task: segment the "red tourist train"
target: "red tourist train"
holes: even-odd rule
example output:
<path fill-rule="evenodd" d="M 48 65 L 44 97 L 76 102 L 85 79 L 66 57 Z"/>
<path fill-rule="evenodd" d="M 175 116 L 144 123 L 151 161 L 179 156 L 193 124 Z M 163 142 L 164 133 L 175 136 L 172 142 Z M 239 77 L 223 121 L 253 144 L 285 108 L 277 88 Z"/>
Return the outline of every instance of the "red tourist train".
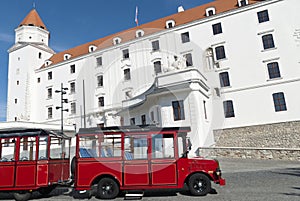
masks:
<path fill-rule="evenodd" d="M 180 189 L 187 185 L 192 195 L 205 195 L 211 191 L 211 181 L 220 185 L 225 185 L 225 180 L 221 176 L 221 171 L 217 160 L 199 158 L 188 158 L 188 153 L 191 147 L 191 143 L 187 136 L 190 131 L 190 127 L 176 127 L 164 128 L 149 126 L 124 126 L 122 127 L 90 128 L 80 129 L 76 136 L 76 145 L 75 156 L 70 164 L 70 138 L 64 135 L 40 129 L 23 129 L 7 131 L 0 131 L 0 138 L 1 142 L 0 149 L 0 191 L 12 192 L 16 200 L 28 200 L 32 191 L 38 191 L 43 194 L 50 193 L 57 185 L 70 183 L 70 177 L 76 191 L 96 190 L 96 197 L 103 199 L 114 199 L 121 191 L 161 189 Z M 71 178 L 69 173 L 71 170 Z"/>

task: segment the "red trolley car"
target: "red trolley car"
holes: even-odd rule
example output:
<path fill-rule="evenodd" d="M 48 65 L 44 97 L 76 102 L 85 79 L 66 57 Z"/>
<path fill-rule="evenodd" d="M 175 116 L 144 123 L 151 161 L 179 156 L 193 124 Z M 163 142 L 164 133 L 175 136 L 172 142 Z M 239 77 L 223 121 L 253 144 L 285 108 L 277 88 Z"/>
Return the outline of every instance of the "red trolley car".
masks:
<path fill-rule="evenodd" d="M 186 183 L 192 195 L 205 195 L 211 191 L 211 181 L 221 185 L 225 185 L 225 180 L 221 176 L 221 171 L 217 160 L 199 158 L 189 158 L 187 157 L 191 144 L 187 137 L 187 133 L 190 131 L 190 127 L 183 127 L 161 128 L 151 127 L 120 127 L 92 128 L 80 129 L 76 136 L 76 157 L 72 169 L 74 175 L 75 187 L 76 190 L 89 190 L 96 186 L 98 198 L 110 199 L 114 198 L 118 195 L 120 191 L 134 190 L 183 188 Z"/>
<path fill-rule="evenodd" d="M 70 138 L 62 134 L 40 129 L 30 129 L 22 128 L 18 129 L 10 129 L 0 130 L 0 191 L 5 192 L 12 192 L 16 200 L 21 201 L 29 200 L 31 192 L 36 190 L 43 194 L 48 194 L 54 189 L 56 185 L 65 183 L 69 181 L 69 174 Z"/>

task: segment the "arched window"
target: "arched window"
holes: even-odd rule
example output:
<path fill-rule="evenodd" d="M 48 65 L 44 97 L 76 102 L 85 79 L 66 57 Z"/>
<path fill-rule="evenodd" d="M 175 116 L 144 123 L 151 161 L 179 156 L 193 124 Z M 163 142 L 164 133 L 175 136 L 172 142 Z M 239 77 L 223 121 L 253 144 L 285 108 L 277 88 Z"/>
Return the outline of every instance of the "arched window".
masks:
<path fill-rule="evenodd" d="M 89 53 L 95 51 L 97 47 L 94 45 L 90 45 L 89 48 Z"/>
<path fill-rule="evenodd" d="M 67 60 L 71 58 L 71 55 L 69 54 L 64 54 L 64 60 Z"/>
<path fill-rule="evenodd" d="M 211 8 L 207 8 L 206 11 L 206 16 L 211 16 L 216 14 L 216 10 L 215 7 L 209 7 Z"/>
<path fill-rule="evenodd" d="M 138 38 L 144 36 L 144 31 L 142 30 L 137 30 L 136 33 L 136 38 Z"/>
<path fill-rule="evenodd" d="M 172 28 L 175 27 L 175 21 L 173 20 L 169 20 L 167 21 L 166 22 L 166 26 L 167 30 L 168 28 Z"/>
<path fill-rule="evenodd" d="M 115 37 L 113 40 L 113 44 L 116 45 L 120 43 L 121 43 L 121 38 L 119 37 Z"/>

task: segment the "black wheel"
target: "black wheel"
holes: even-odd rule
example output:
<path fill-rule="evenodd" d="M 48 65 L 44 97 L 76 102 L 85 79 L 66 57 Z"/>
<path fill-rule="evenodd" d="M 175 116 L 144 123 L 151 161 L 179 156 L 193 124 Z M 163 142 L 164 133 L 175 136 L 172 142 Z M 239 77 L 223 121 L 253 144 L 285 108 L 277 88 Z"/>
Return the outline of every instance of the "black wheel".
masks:
<path fill-rule="evenodd" d="M 31 196 L 31 192 L 27 191 L 23 191 L 21 192 L 17 192 L 13 193 L 13 195 L 16 201 L 25 201 L 29 200 Z"/>
<path fill-rule="evenodd" d="M 76 157 L 74 156 L 71 161 L 71 166 L 70 167 L 71 171 L 70 169 L 71 173 L 71 179 L 73 180 L 74 179 L 76 164 L 75 159 L 76 161 Z"/>
<path fill-rule="evenodd" d="M 117 197 L 119 193 L 119 187 L 117 183 L 114 179 L 108 178 L 103 178 L 99 181 L 97 189 L 97 197 L 101 198 L 102 199 L 113 199 Z"/>
<path fill-rule="evenodd" d="M 211 183 L 210 179 L 206 175 L 198 173 L 193 175 L 189 178 L 188 185 L 189 189 L 192 195 L 201 196 L 207 195 L 211 190 Z"/>
<path fill-rule="evenodd" d="M 50 186 L 48 187 L 43 187 L 38 189 L 38 192 L 42 195 L 44 196 L 50 194 L 55 188 L 55 186 Z"/>

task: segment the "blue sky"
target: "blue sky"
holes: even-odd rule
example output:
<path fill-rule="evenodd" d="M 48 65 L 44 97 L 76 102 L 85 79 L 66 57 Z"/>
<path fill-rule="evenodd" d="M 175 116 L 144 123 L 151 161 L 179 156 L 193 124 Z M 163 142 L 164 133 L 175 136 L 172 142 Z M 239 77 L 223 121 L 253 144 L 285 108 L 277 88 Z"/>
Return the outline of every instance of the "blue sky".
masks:
<path fill-rule="evenodd" d="M 0 121 L 5 121 L 6 111 L 7 82 L 8 55 L 7 51 L 14 43 L 14 30 L 31 10 L 34 3 L 36 9 L 50 33 L 50 42 L 49 46 L 57 52 L 59 52 L 73 47 L 117 32 L 128 29 L 135 26 L 135 9 L 138 5 L 138 18 L 140 25 L 172 14 L 177 13 L 177 7 L 181 5 L 187 9 L 212 1 L 213 0 L 108 0 L 18 0 L 1 0 L 0 5 L 0 96 Z"/>

